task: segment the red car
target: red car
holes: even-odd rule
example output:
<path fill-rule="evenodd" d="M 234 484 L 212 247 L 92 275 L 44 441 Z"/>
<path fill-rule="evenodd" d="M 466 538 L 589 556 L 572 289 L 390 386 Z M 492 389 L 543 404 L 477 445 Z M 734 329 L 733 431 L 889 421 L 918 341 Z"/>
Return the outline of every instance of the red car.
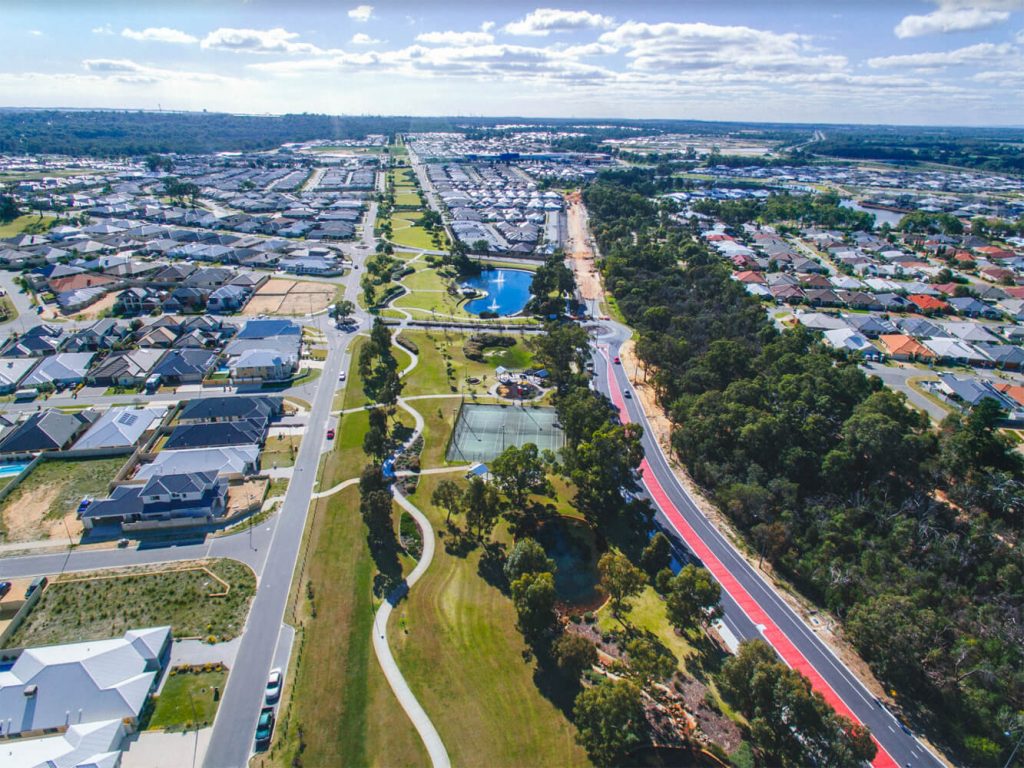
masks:
<path fill-rule="evenodd" d="M 613 361 L 616 364 L 621 364 L 621 361 L 619 356 L 616 356 Z"/>
<path fill-rule="evenodd" d="M 329 440 L 333 440 L 335 436 L 335 430 L 330 428 L 327 432 L 327 439 Z"/>

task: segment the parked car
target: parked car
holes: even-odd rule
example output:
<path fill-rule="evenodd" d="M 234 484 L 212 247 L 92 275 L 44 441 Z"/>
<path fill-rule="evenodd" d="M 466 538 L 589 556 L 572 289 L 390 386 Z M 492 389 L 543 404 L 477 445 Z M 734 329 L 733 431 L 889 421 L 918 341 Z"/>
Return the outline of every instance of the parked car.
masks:
<path fill-rule="evenodd" d="M 268 747 L 271 739 L 275 723 L 275 717 L 274 708 L 270 706 L 266 706 L 261 709 L 258 721 L 255 736 L 256 747 L 262 751 Z"/>
<path fill-rule="evenodd" d="M 39 576 L 34 579 L 26 590 L 25 597 L 27 599 L 38 589 L 44 588 L 48 583 L 48 578 L 45 576 Z"/>
<path fill-rule="evenodd" d="M 621 364 L 621 361 L 619 356 L 615 356 L 613 361 L 615 365 L 616 364 Z"/>
<path fill-rule="evenodd" d="M 8 594 L 12 587 L 12 583 L 9 581 L 0 582 L 0 598 L 2 598 Z"/>
<path fill-rule="evenodd" d="M 80 502 L 77 509 L 77 514 L 80 515 L 85 511 L 86 511 L 91 504 L 93 500 L 89 497 L 83 497 Z"/>
<path fill-rule="evenodd" d="M 335 436 L 335 430 L 332 428 L 327 431 L 327 439 L 329 440 L 333 440 Z"/>
<path fill-rule="evenodd" d="M 123 538 L 123 537 L 118 540 L 117 544 L 118 548 L 126 548 L 130 542 L 128 538 Z"/>
<path fill-rule="evenodd" d="M 265 692 L 265 700 L 267 704 L 272 704 L 278 700 L 281 693 L 283 678 L 282 670 L 279 668 L 275 668 L 270 671 Z"/>

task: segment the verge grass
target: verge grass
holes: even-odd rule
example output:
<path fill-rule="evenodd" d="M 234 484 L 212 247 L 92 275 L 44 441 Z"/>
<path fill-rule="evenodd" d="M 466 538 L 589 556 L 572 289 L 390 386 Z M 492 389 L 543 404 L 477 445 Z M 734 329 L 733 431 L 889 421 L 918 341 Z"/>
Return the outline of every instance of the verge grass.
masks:
<path fill-rule="evenodd" d="M 158 697 L 147 730 L 185 731 L 212 725 L 220 702 L 220 695 L 215 697 L 214 688 L 223 693 L 228 672 L 222 670 L 196 673 L 179 671 L 168 676 Z"/>
<path fill-rule="evenodd" d="M 358 490 L 354 487 L 316 502 L 308 522 L 307 557 L 297 571 L 294 620 L 300 627 L 293 680 L 286 687 L 287 702 L 281 709 L 274 746 L 264 757 L 268 766 L 292 766 L 297 753 L 303 766 L 421 766 L 430 762 L 418 736 L 392 693 L 374 655 L 371 637 L 376 603 L 372 596 L 374 565 L 366 541 L 366 532 L 358 511 Z M 304 748 L 299 752 L 299 731 L 301 727 Z"/>

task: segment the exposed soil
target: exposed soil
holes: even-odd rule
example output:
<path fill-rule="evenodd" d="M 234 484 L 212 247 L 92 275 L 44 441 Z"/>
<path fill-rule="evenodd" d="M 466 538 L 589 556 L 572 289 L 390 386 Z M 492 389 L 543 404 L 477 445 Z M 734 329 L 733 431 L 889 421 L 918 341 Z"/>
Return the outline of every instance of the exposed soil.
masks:
<path fill-rule="evenodd" d="M 333 302 L 337 287 L 331 284 L 296 281 L 278 278 L 272 278 L 262 285 L 245 306 L 242 315 L 253 316 L 264 314 L 287 315 L 300 315 L 322 311 Z"/>
<path fill-rule="evenodd" d="M 599 274 L 596 268 L 594 254 L 589 242 L 588 218 L 586 210 L 582 203 L 579 191 L 566 195 L 567 207 L 567 217 L 569 237 L 567 251 L 581 296 L 586 301 L 600 300 L 604 297 Z"/>

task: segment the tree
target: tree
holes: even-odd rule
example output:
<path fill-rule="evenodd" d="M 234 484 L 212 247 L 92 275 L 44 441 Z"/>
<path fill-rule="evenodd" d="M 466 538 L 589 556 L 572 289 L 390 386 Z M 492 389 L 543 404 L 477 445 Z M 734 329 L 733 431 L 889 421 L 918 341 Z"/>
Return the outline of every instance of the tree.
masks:
<path fill-rule="evenodd" d="M 335 319 L 339 322 L 350 319 L 355 310 L 355 305 L 352 301 L 345 299 L 340 299 L 335 304 Z"/>
<path fill-rule="evenodd" d="M 669 567 L 671 560 L 671 543 L 662 531 L 658 531 L 652 538 L 641 554 L 640 565 L 652 579 L 662 570 Z"/>
<path fill-rule="evenodd" d="M 363 449 L 366 454 L 378 462 L 383 462 L 390 450 L 387 425 L 387 414 L 381 407 L 369 410 L 369 428 L 364 436 Z"/>
<path fill-rule="evenodd" d="M 545 572 L 552 573 L 556 570 L 555 562 L 548 558 L 544 549 L 537 541 L 531 538 L 522 538 L 517 541 L 507 559 L 504 568 L 505 575 L 510 583 L 527 573 Z"/>
<path fill-rule="evenodd" d="M 518 615 L 519 628 L 529 640 L 537 640 L 555 623 L 554 607 L 556 600 L 556 594 L 553 575 L 547 572 L 525 573 L 511 584 L 512 599 Z"/>
<path fill-rule="evenodd" d="M 565 453 L 569 477 L 578 489 L 573 503 L 590 519 L 596 521 L 609 514 L 618 511 L 623 505 L 623 491 L 635 491 L 637 487 L 635 473 L 644 457 L 641 439 L 644 430 L 639 424 L 630 423 L 622 425 L 604 424 L 589 439 L 581 442 L 576 448 Z"/>
<path fill-rule="evenodd" d="M 22 214 L 14 197 L 10 195 L 0 194 L 0 223 L 7 223 L 14 220 Z"/>
<path fill-rule="evenodd" d="M 431 496 L 431 504 L 446 511 L 446 523 L 449 523 L 453 514 L 460 514 L 464 511 L 463 498 L 464 500 L 463 489 L 453 481 L 445 479 L 440 482 L 434 490 Z"/>
<path fill-rule="evenodd" d="M 533 352 L 535 364 L 547 370 L 552 384 L 562 392 L 582 382 L 586 363 L 589 358 L 589 335 L 583 327 L 572 323 L 547 322 L 544 328 L 544 332 L 533 336 L 527 344 Z"/>
<path fill-rule="evenodd" d="M 625 649 L 627 657 L 627 672 L 645 689 L 672 676 L 678 668 L 678 660 L 670 650 L 652 635 L 636 635 L 625 642 Z"/>
<path fill-rule="evenodd" d="M 641 692 L 633 683 L 624 680 L 616 681 L 607 680 L 585 689 L 577 697 L 573 709 L 574 720 L 579 732 L 577 739 L 587 752 L 592 761 L 599 766 L 612 766 L 643 741 L 647 728 Z"/>
<path fill-rule="evenodd" d="M 705 625 L 723 614 L 720 605 L 721 591 L 719 585 L 712 578 L 708 570 L 688 563 L 669 583 L 666 598 L 666 611 L 669 621 L 677 630 L 684 632 L 701 624 Z"/>
<path fill-rule="evenodd" d="M 814 691 L 806 677 L 782 663 L 765 641 L 755 640 L 742 643 L 737 654 L 726 661 L 718 677 L 720 691 L 749 719 L 751 736 L 756 750 L 762 754 L 764 762 L 787 768 L 812 764 L 834 766 L 838 768 L 854 768 L 872 760 L 877 751 L 867 729 L 836 713 L 820 694 Z"/>
<path fill-rule="evenodd" d="M 566 632 L 562 634 L 552 645 L 552 654 L 560 670 L 569 678 L 574 681 L 578 681 L 583 672 L 593 667 L 598 661 L 598 654 L 594 643 L 579 634 Z"/>
<path fill-rule="evenodd" d="M 646 578 L 644 572 L 637 568 L 621 553 L 609 551 L 600 558 L 598 565 L 601 584 L 609 596 L 613 614 L 616 618 L 620 618 L 622 612 L 629 609 L 628 601 L 642 591 L 646 583 Z"/>
<path fill-rule="evenodd" d="M 532 443 L 527 443 L 520 447 L 513 445 L 508 447 L 490 463 L 490 470 L 493 481 L 515 509 L 522 510 L 526 505 L 529 495 L 534 493 L 551 494 L 551 485 L 548 480 L 545 466 L 537 446 Z"/>
<path fill-rule="evenodd" d="M 480 538 L 489 535 L 500 515 L 502 510 L 501 500 L 495 487 L 485 482 L 481 478 L 474 476 L 469 482 L 464 493 L 463 508 L 465 512 L 467 527 Z"/>
<path fill-rule="evenodd" d="M 489 242 L 485 239 L 478 239 L 473 242 L 471 246 L 471 250 L 477 252 L 481 252 L 485 253 L 489 251 Z"/>

